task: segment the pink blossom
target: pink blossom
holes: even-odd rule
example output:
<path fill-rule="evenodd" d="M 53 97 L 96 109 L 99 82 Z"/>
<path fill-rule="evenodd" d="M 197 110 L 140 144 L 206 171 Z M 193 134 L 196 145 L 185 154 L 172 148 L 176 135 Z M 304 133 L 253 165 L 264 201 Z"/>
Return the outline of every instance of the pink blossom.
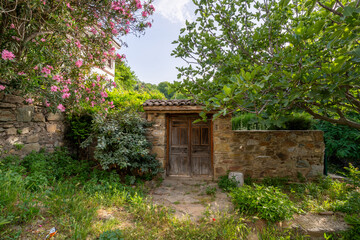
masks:
<path fill-rule="evenodd" d="M 58 109 L 62 112 L 64 112 L 66 108 L 61 104 L 60 103 L 57 107 L 57 109 Z"/>
<path fill-rule="evenodd" d="M 10 27 L 10 29 L 15 29 L 15 25 L 13 24 L 11 24 Z"/>
<path fill-rule="evenodd" d="M 93 108 L 95 104 L 96 105 L 97 104 L 93 101 L 91 101 L 91 105 Z"/>
<path fill-rule="evenodd" d="M 26 99 L 25 101 L 30 104 L 33 103 L 33 100 L 30 98 Z"/>
<path fill-rule="evenodd" d="M 63 99 L 65 99 L 69 98 L 71 94 L 69 93 L 64 93 L 62 96 Z"/>
<path fill-rule="evenodd" d="M 18 72 L 18 75 L 21 75 L 19 76 L 24 75 L 26 74 L 22 71 L 23 72 Z"/>
<path fill-rule="evenodd" d="M 36 66 L 35 65 L 34 70 L 38 70 L 38 66 Z"/>
<path fill-rule="evenodd" d="M 155 9 L 153 5 L 149 5 L 149 8 L 153 11 L 155 11 Z"/>
<path fill-rule="evenodd" d="M 1 91 L 5 90 L 6 87 L 2 85 L 0 85 L 0 89 Z"/>
<path fill-rule="evenodd" d="M 58 87 L 56 86 L 51 86 L 51 90 L 52 92 L 56 92 L 58 89 Z"/>
<path fill-rule="evenodd" d="M 67 3 L 66 5 L 69 9 L 73 11 L 74 10 L 71 6 L 70 3 Z"/>
<path fill-rule="evenodd" d="M 147 17 L 148 13 L 145 11 L 143 11 L 142 14 L 143 17 Z"/>
<path fill-rule="evenodd" d="M 116 29 L 112 29 L 112 33 L 115 35 L 119 33 L 118 32 Z"/>
<path fill-rule="evenodd" d="M 80 68 L 83 64 L 83 61 L 81 60 L 77 60 L 79 61 L 76 61 L 75 65 Z"/>
<path fill-rule="evenodd" d="M 47 41 L 43 38 L 41 38 L 40 41 L 44 42 Z"/>
<path fill-rule="evenodd" d="M 142 7 L 141 3 L 139 1 L 136 5 L 137 9 L 141 9 Z"/>
<path fill-rule="evenodd" d="M 53 80 L 57 80 L 55 81 L 60 82 L 63 80 L 63 77 L 60 75 L 54 75 L 53 78 Z"/>
<path fill-rule="evenodd" d="M 2 52 L 2 59 L 7 60 L 13 60 L 15 57 L 15 55 L 11 52 L 4 49 Z"/>
<path fill-rule="evenodd" d="M 116 82 L 114 82 L 112 83 L 115 88 L 117 86 L 116 83 Z"/>
<path fill-rule="evenodd" d="M 88 101 L 89 101 L 89 97 L 86 97 L 85 100 Z"/>
<path fill-rule="evenodd" d="M 153 25 L 149 22 L 147 22 L 146 25 L 151 28 L 152 26 Z"/>
<path fill-rule="evenodd" d="M 42 68 L 41 72 L 46 74 L 47 75 L 51 73 L 51 70 L 48 66 L 50 65 L 47 66 Z"/>
<path fill-rule="evenodd" d="M 108 97 L 108 94 L 105 92 L 101 92 L 101 96 L 104 97 Z"/>
<path fill-rule="evenodd" d="M 51 106 L 49 105 L 51 104 L 47 101 L 45 101 L 46 108 L 47 107 Z"/>

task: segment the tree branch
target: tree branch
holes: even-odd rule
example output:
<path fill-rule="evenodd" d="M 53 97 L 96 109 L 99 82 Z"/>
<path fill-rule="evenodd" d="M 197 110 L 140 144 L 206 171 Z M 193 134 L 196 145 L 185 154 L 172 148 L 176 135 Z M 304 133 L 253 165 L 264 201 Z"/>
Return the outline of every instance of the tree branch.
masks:
<path fill-rule="evenodd" d="M 32 34 L 25 39 L 24 43 L 25 43 L 35 38 L 36 37 L 41 35 L 55 33 L 52 31 L 44 31 L 42 32 L 37 32 Z"/>
<path fill-rule="evenodd" d="M 331 12 L 332 12 L 337 15 L 343 17 L 343 14 L 339 12 L 338 12 L 335 10 L 331 8 L 326 6 L 326 5 L 323 4 L 318 1 L 316 2 L 323 8 Z"/>
<path fill-rule="evenodd" d="M 360 129 L 360 123 L 354 122 L 349 120 L 345 118 L 345 117 L 341 112 L 340 118 L 341 119 L 335 119 L 315 113 L 315 112 L 304 104 L 299 104 L 299 107 L 303 109 L 308 113 L 314 117 L 316 119 L 318 119 L 326 121 L 331 123 L 343 125 L 358 129 L 359 131 Z M 343 117 L 341 117 L 342 114 Z"/>

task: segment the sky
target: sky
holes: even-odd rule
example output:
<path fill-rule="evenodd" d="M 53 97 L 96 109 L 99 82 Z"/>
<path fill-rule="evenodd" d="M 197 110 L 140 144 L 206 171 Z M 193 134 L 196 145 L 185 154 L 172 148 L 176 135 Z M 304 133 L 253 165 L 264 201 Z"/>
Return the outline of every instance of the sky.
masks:
<path fill-rule="evenodd" d="M 171 43 L 178 39 L 181 28 L 185 26 L 185 21 L 187 20 L 191 21 L 194 17 L 194 13 L 195 7 L 191 0 L 155 0 L 153 4 L 155 7 L 155 12 L 153 16 L 154 21 L 152 27 L 147 29 L 145 34 L 139 38 L 132 35 L 126 36 L 123 40 L 127 43 L 128 47 L 123 47 L 119 52 L 126 55 L 127 61 L 128 64 L 138 77 L 140 81 L 148 83 L 157 84 L 164 81 L 172 82 L 176 80 L 178 72 L 176 68 L 177 67 L 185 65 L 185 63 L 182 59 L 178 59 L 170 55 L 176 45 Z"/>

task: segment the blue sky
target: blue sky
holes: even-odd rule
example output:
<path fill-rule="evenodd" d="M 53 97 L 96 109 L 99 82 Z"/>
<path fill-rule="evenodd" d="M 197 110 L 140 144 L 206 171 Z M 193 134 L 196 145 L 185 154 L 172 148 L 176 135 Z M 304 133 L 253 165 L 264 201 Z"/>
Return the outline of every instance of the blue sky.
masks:
<path fill-rule="evenodd" d="M 154 21 L 152 27 L 148 29 L 145 34 L 139 38 L 134 36 L 128 36 L 123 39 L 128 45 L 128 48 L 124 47 L 119 51 L 125 54 L 127 59 L 127 63 L 139 78 L 140 81 L 157 84 L 160 82 L 165 81 L 172 82 L 177 79 L 178 70 L 175 67 L 185 65 L 184 61 L 171 56 L 170 55 L 172 51 L 176 46 L 175 44 L 170 44 L 175 40 L 177 40 L 181 28 L 185 26 L 185 20 L 192 20 L 195 7 L 191 0 L 155 0 L 154 4 L 155 8 L 155 13 L 153 16 Z"/>

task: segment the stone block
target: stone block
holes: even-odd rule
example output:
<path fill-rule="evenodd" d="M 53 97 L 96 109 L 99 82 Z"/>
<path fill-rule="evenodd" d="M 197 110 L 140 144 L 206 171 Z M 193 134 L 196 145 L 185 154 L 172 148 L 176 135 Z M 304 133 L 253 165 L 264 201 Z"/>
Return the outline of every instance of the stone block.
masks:
<path fill-rule="evenodd" d="M 309 178 L 313 178 L 318 176 L 322 176 L 323 175 L 323 171 L 324 167 L 323 165 L 312 165 L 310 171 L 307 176 Z"/>
<path fill-rule="evenodd" d="M 55 133 L 57 130 L 57 124 L 48 124 L 47 123 L 46 128 L 49 133 Z"/>
<path fill-rule="evenodd" d="M 153 146 L 152 149 L 152 153 L 155 154 L 156 154 L 157 158 L 164 158 L 165 156 L 165 147 L 163 146 Z"/>
<path fill-rule="evenodd" d="M 9 103 L 23 103 L 24 99 L 24 98 L 19 96 L 13 95 L 5 95 L 5 97 L 3 101 Z"/>
<path fill-rule="evenodd" d="M 0 102 L 0 108 L 14 108 L 17 106 L 14 104 L 8 103 Z"/>
<path fill-rule="evenodd" d="M 33 135 L 29 136 L 28 136 L 26 141 L 29 143 L 35 143 L 39 141 L 39 138 L 38 134 Z"/>
<path fill-rule="evenodd" d="M 16 143 L 19 143 L 19 137 L 15 136 L 10 136 L 6 141 L 12 145 Z"/>
<path fill-rule="evenodd" d="M 33 121 L 38 122 L 45 122 L 45 116 L 41 113 L 36 113 L 35 115 L 34 113 L 33 120 Z"/>
<path fill-rule="evenodd" d="M 5 95 L 4 92 L 0 92 L 0 101 L 2 101 Z"/>
<path fill-rule="evenodd" d="M 54 113 L 56 114 L 52 113 L 49 113 L 47 117 L 47 120 L 50 121 L 62 121 L 64 118 L 62 114 L 60 113 Z"/>
<path fill-rule="evenodd" d="M 6 130 L 6 133 L 9 135 L 16 135 L 17 133 L 17 129 L 15 128 L 10 128 Z"/>
<path fill-rule="evenodd" d="M 247 142 L 247 145 L 250 146 L 254 145 L 258 145 L 260 143 L 258 141 L 253 139 L 249 139 Z"/>
<path fill-rule="evenodd" d="M 17 117 L 16 115 L 17 121 L 22 122 L 30 122 L 32 120 L 32 116 L 34 112 L 34 107 L 32 106 L 23 106 L 25 107 L 18 108 L 17 111 Z"/>
<path fill-rule="evenodd" d="M 26 128 L 21 129 L 21 134 L 28 134 L 30 132 L 30 128 L 28 127 L 24 127 Z"/>
<path fill-rule="evenodd" d="M 234 179 L 237 183 L 239 188 L 240 187 L 244 185 L 244 177 L 243 173 L 239 172 L 230 172 L 228 178 L 230 179 Z"/>
<path fill-rule="evenodd" d="M 40 144 L 38 143 L 28 143 L 30 144 L 25 144 L 21 151 L 23 151 L 21 152 L 25 155 L 32 152 L 33 151 L 34 151 L 38 152 L 40 149 Z"/>
<path fill-rule="evenodd" d="M 310 167 L 310 163 L 309 162 L 305 160 L 299 159 L 298 161 L 297 159 L 296 166 L 298 168 L 308 168 Z"/>
<path fill-rule="evenodd" d="M 14 121 L 16 120 L 15 116 L 11 111 L 5 110 L 1 110 L 0 113 L 0 121 L 6 122 L 7 121 Z"/>

